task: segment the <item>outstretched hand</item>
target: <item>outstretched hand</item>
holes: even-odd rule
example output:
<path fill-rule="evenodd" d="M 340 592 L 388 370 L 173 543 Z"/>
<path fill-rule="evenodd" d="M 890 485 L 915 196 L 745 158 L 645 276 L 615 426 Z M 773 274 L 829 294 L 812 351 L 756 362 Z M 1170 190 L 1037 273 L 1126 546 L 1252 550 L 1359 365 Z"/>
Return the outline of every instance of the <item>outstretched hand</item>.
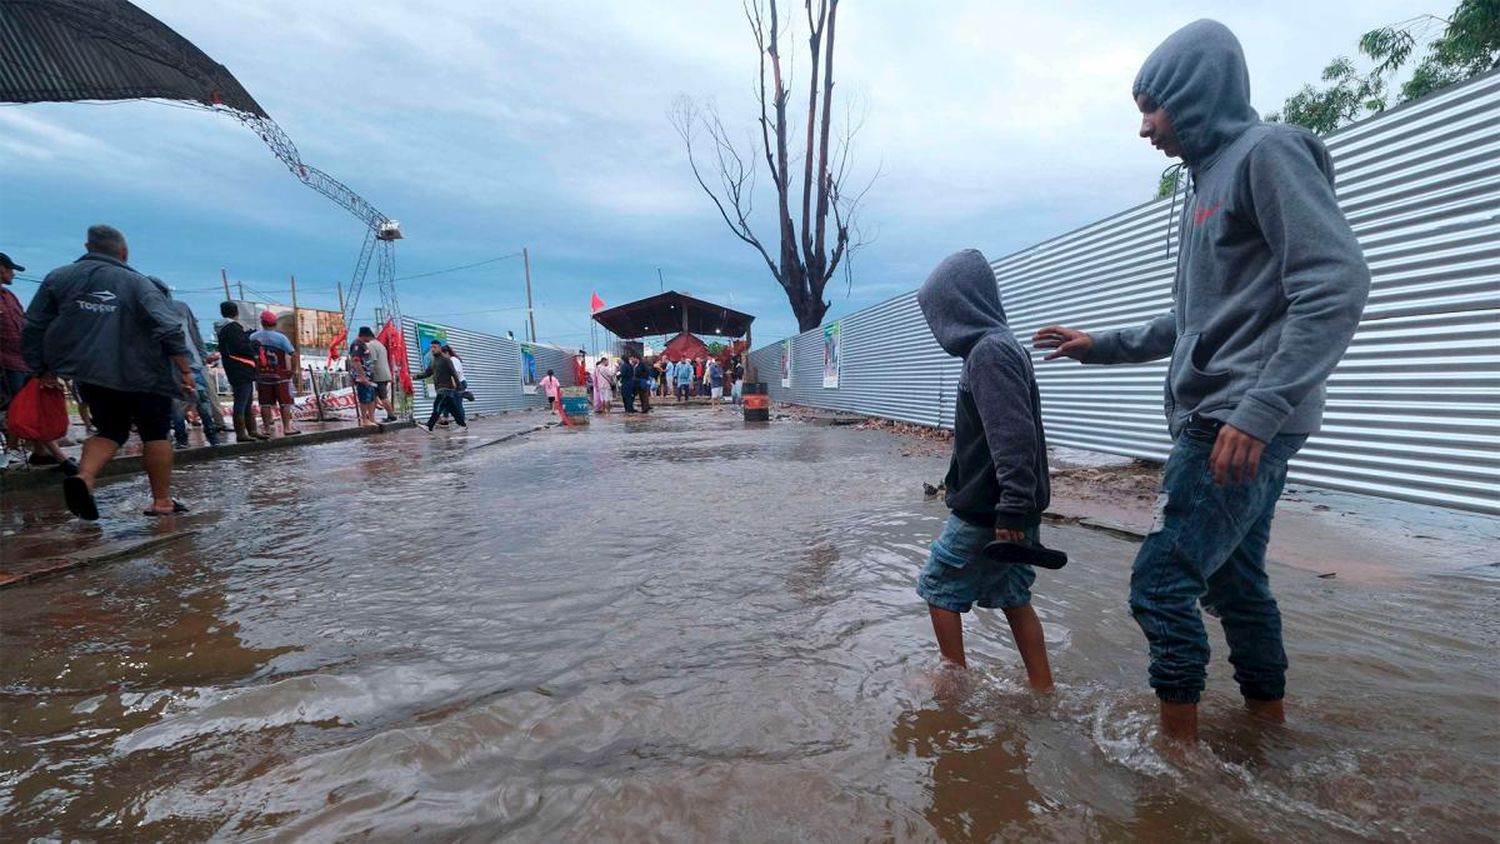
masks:
<path fill-rule="evenodd" d="M 1236 483 L 1249 482 L 1255 479 L 1259 462 L 1266 444 L 1260 440 L 1228 424 L 1224 424 L 1220 427 L 1210 459 L 1210 468 L 1216 484 L 1223 486 L 1228 479 Z"/>
<path fill-rule="evenodd" d="M 1033 345 L 1036 350 L 1053 350 L 1043 359 L 1048 361 L 1064 357 L 1068 357 L 1082 361 L 1092 349 L 1094 339 L 1086 332 L 1057 325 L 1051 325 L 1038 330 L 1033 337 Z"/>

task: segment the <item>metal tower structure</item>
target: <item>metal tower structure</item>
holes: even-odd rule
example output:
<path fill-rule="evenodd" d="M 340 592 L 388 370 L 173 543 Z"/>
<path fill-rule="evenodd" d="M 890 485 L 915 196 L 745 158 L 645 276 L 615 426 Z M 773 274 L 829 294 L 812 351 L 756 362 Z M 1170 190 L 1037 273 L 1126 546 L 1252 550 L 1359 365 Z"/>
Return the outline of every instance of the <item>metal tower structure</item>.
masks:
<path fill-rule="evenodd" d="M 228 113 L 255 132 L 300 181 L 350 212 L 366 226 L 365 238 L 354 267 L 343 314 L 346 327 L 351 327 L 370 263 L 378 251 L 377 270 L 382 308 L 399 327 L 401 314 L 395 287 L 393 242 L 402 238 L 401 226 L 333 176 L 302 161 L 296 145 L 224 66 L 215 62 L 197 46 L 127 0 L 0 0 L 0 102 L 63 102 L 93 100 L 166 99 Z"/>
<path fill-rule="evenodd" d="M 352 332 L 358 304 L 371 261 L 379 253 L 376 263 L 381 306 L 399 330 L 401 323 L 401 313 L 395 285 L 394 241 L 404 238 L 399 222 L 385 215 L 349 187 L 327 173 L 302 161 L 295 145 L 281 127 L 268 117 L 220 106 L 258 135 L 270 149 L 300 181 L 350 212 L 366 226 L 366 232 L 351 278 L 343 315 L 346 327 Z"/>

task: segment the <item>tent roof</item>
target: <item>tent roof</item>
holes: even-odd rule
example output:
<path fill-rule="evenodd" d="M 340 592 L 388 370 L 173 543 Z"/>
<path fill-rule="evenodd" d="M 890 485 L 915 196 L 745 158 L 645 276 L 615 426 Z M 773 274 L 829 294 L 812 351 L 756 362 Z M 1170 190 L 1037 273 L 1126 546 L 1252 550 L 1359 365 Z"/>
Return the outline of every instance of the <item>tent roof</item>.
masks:
<path fill-rule="evenodd" d="M 159 98 L 197 102 L 206 106 L 222 105 L 262 118 L 267 114 L 227 70 L 166 25 L 125 0 L 0 0 L 0 40 L 10 57 L 0 60 L 0 102 L 33 102 Z"/>
<path fill-rule="evenodd" d="M 592 318 L 606 329 L 621 338 L 630 339 L 662 334 L 675 334 L 684 331 L 700 336 L 741 337 L 748 333 L 754 316 L 672 291 L 599 311 Z M 686 312 L 686 325 L 683 317 Z"/>

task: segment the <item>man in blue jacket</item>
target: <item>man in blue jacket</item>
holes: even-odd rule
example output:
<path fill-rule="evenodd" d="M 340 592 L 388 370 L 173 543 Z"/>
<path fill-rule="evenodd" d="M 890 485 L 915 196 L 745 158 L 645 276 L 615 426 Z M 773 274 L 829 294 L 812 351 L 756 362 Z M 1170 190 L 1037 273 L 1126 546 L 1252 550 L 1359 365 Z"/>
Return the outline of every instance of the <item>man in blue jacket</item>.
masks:
<path fill-rule="evenodd" d="M 1266 721 L 1282 722 L 1286 666 L 1280 615 L 1263 565 L 1272 516 L 1285 481 L 1287 462 L 1321 424 L 1326 380 L 1351 341 L 1369 292 L 1370 274 L 1361 250 L 1335 198 L 1333 165 L 1320 139 L 1299 127 L 1262 122 L 1250 105 L 1248 70 L 1237 38 L 1222 24 L 1202 19 L 1173 34 L 1145 61 L 1132 90 L 1143 119 L 1139 134 L 1170 157 L 1182 158 L 1191 177 L 1192 194 L 1182 212 L 1173 309 L 1139 327 L 1091 333 L 1054 325 L 1036 332 L 1035 346 L 1091 364 L 1135 363 L 1170 357 L 1165 409 L 1175 444 L 1165 469 L 1156 518 L 1132 568 L 1130 606 L 1150 645 L 1150 682 L 1159 697 L 1163 734 L 1187 742 L 1196 741 L 1197 705 L 1205 683 L 1209 649 L 1198 602 L 1222 621 L 1236 680 L 1250 712 Z"/>
<path fill-rule="evenodd" d="M 29 305 L 22 340 L 25 359 L 44 382 L 57 385 L 59 376 L 75 379 L 82 399 L 90 406 L 98 433 L 84 443 L 78 475 L 64 480 L 65 499 L 70 511 L 82 519 L 95 520 L 100 516 L 92 492 L 98 473 L 126 441 L 133 426 L 138 430 L 153 500 L 147 515 L 166 515 L 188 509 L 170 497 L 172 450 L 168 437 L 173 399 L 196 397 L 197 385 L 191 370 L 186 338 L 176 312 L 157 286 L 128 265 L 128 246 L 122 233 L 110 226 L 98 225 L 88 228 L 85 256 L 48 274 Z"/>

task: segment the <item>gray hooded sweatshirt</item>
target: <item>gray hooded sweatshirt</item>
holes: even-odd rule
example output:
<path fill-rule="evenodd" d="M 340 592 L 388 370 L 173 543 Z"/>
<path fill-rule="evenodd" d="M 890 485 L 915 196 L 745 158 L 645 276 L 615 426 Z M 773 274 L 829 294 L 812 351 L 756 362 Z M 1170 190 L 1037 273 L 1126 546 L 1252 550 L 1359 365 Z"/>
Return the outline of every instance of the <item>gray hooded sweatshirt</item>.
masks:
<path fill-rule="evenodd" d="M 995 276 L 986 258 L 977 250 L 964 250 L 943 260 L 918 291 L 917 300 L 933 336 L 947 354 L 963 358 L 954 419 L 954 450 L 945 482 L 947 506 L 961 519 L 978 526 L 1020 529 L 1037 524 L 1050 502 L 1050 485 L 1039 395 L 1029 355 L 1012 334 L 1007 322 Z"/>
<path fill-rule="evenodd" d="M 176 398 L 181 394 L 180 377 L 169 363 L 172 356 L 187 356 L 186 338 L 172 304 L 150 280 L 114 257 L 91 251 L 70 264 L 50 272 L 29 304 L 22 340 L 24 356 L 36 372 L 51 372 L 85 383 L 125 392 L 158 394 Z"/>
<path fill-rule="evenodd" d="M 1147 58 L 1134 83 L 1134 94 L 1148 94 L 1170 117 L 1192 177 L 1193 194 L 1182 211 L 1173 310 L 1138 327 L 1097 333 L 1087 363 L 1143 362 L 1171 355 L 1164 404 L 1174 439 L 1195 415 L 1225 422 L 1264 442 L 1279 434 L 1310 434 L 1321 425 L 1326 379 L 1344 353 L 1358 323 L 1369 291 L 1371 277 L 1360 247 L 1335 199 L 1333 165 L 1320 138 L 1300 127 L 1263 123 L 1251 106 L 1248 74 L 1239 41 L 1223 24 L 1202 19 L 1174 33 Z"/>

